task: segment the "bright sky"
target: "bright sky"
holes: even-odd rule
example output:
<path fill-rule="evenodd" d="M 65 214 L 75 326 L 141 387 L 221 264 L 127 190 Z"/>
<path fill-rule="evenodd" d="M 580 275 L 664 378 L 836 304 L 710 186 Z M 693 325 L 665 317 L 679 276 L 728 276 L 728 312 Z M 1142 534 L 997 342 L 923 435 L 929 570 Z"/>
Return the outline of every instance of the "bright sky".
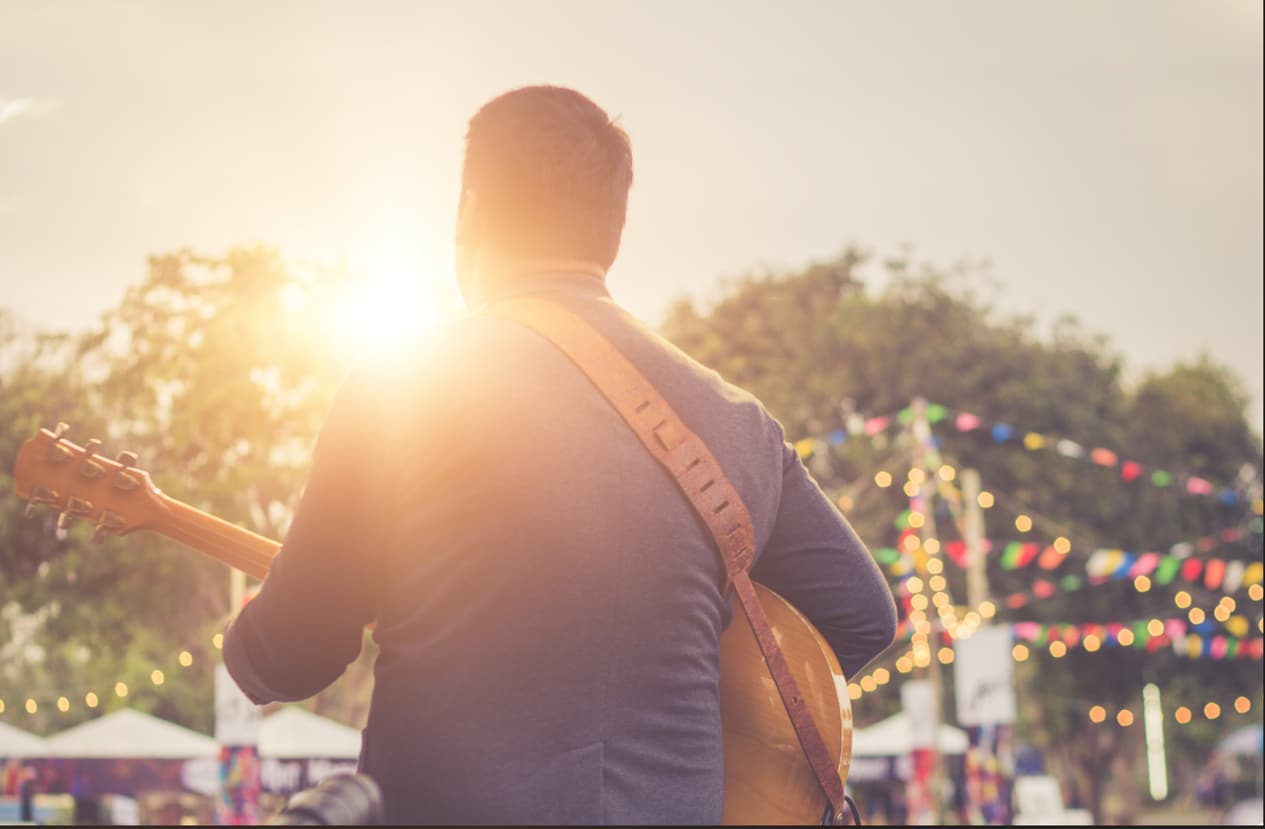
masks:
<path fill-rule="evenodd" d="M 463 128 L 480 103 L 514 86 L 544 82 L 573 86 L 619 117 L 633 138 L 636 175 L 623 251 L 610 280 L 614 296 L 654 324 L 675 296 L 716 297 L 723 277 L 763 267 L 792 268 L 836 254 L 850 241 L 890 254 L 907 241 L 920 257 L 946 264 L 963 257 L 992 259 L 1005 310 L 1034 313 L 1046 324 L 1066 312 L 1108 336 L 1136 372 L 1205 353 L 1237 370 L 1254 399 L 1251 416 L 1260 430 L 1262 389 L 1262 15 L 1259 0 L 1090 2 L 613 2 L 43 2 L 0 1 L 0 300 L 40 327 L 84 327 L 143 275 L 147 255 L 188 245 L 209 254 L 258 240 L 306 261 L 370 260 L 382 251 L 405 250 L 447 284 Z"/>

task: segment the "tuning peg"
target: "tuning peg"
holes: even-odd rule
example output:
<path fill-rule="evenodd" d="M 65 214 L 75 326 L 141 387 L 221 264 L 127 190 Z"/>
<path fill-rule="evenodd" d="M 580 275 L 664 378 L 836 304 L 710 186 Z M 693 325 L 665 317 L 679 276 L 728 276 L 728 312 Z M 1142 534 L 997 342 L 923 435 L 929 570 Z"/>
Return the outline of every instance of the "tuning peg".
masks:
<path fill-rule="evenodd" d="M 127 451 L 122 451 L 118 453 L 116 460 L 118 463 L 125 467 L 134 467 L 138 461 L 138 457 L 135 452 Z"/>
<path fill-rule="evenodd" d="M 58 422 L 54 430 L 54 440 L 60 440 L 70 428 L 68 424 L 64 422 Z"/>
<path fill-rule="evenodd" d="M 56 526 L 56 529 L 60 531 L 64 531 L 68 530 L 75 516 L 69 512 L 63 512 L 59 514 Z"/>
<path fill-rule="evenodd" d="M 92 540 L 97 543 L 102 542 L 107 534 L 123 528 L 125 524 L 124 518 L 108 510 L 103 510 L 99 520 L 92 534 Z"/>
<path fill-rule="evenodd" d="M 87 441 L 84 447 L 84 457 L 89 458 L 97 453 L 102 445 L 102 440 L 94 438 Z"/>
<path fill-rule="evenodd" d="M 32 518 L 36 513 L 36 508 L 41 504 L 33 498 L 27 502 L 24 511 L 24 518 Z"/>
<path fill-rule="evenodd" d="M 72 495 L 68 497 L 67 505 L 64 512 L 73 516 L 83 516 L 92 513 L 92 502 Z"/>

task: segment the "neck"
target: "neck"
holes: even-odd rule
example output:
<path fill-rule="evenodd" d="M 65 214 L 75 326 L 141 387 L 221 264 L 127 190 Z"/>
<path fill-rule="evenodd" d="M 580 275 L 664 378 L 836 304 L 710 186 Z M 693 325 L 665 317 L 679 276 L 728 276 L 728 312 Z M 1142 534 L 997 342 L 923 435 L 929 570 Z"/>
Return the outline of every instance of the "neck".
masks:
<path fill-rule="evenodd" d="M 543 278 L 550 277 L 569 279 L 592 280 L 604 288 L 606 269 L 595 263 L 577 259 L 512 257 L 481 257 L 475 269 L 467 304 L 473 309 L 482 308 L 490 302 L 510 294 Z"/>

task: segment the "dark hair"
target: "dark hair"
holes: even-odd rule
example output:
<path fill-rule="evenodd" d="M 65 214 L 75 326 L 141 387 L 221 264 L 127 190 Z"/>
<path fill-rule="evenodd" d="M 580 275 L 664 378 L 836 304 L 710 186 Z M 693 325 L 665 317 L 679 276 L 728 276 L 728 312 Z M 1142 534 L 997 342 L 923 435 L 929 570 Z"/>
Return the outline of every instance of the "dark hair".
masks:
<path fill-rule="evenodd" d="M 531 86 L 504 93 L 483 106 L 469 122 L 461 187 L 477 194 L 476 213 L 491 245 L 506 255 L 578 259 L 609 267 L 618 251 L 632 178 L 631 146 L 627 134 L 595 103 L 574 90 L 551 86 Z"/>

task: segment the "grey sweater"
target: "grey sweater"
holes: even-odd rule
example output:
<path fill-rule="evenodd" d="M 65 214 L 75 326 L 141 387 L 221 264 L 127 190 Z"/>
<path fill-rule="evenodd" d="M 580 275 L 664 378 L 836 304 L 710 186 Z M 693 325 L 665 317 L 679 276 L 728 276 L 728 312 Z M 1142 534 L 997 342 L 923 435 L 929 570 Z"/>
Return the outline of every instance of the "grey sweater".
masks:
<path fill-rule="evenodd" d="M 708 534 L 672 481 L 579 370 L 542 337 L 513 322 L 475 315 L 436 332 L 397 368 L 359 372 L 340 390 L 318 440 L 310 476 L 288 535 L 259 594 L 230 627 L 224 646 L 225 662 L 242 689 L 257 702 L 304 699 L 329 685 L 360 652 L 363 626 L 375 619 L 375 684 L 360 766 L 383 786 L 388 820 L 405 823 L 715 824 L 722 814 L 723 776 L 718 696 L 718 640 L 733 611 L 721 593 L 724 571 Z M 636 364 L 710 448 L 742 495 L 752 516 L 758 545 L 753 577 L 795 603 L 829 640 L 849 677 L 891 643 L 896 609 L 882 573 L 847 522 L 813 482 L 777 423 L 753 397 L 722 380 L 617 308 L 598 279 L 558 273 L 518 284 L 511 293 L 545 293 L 588 320 Z"/>

